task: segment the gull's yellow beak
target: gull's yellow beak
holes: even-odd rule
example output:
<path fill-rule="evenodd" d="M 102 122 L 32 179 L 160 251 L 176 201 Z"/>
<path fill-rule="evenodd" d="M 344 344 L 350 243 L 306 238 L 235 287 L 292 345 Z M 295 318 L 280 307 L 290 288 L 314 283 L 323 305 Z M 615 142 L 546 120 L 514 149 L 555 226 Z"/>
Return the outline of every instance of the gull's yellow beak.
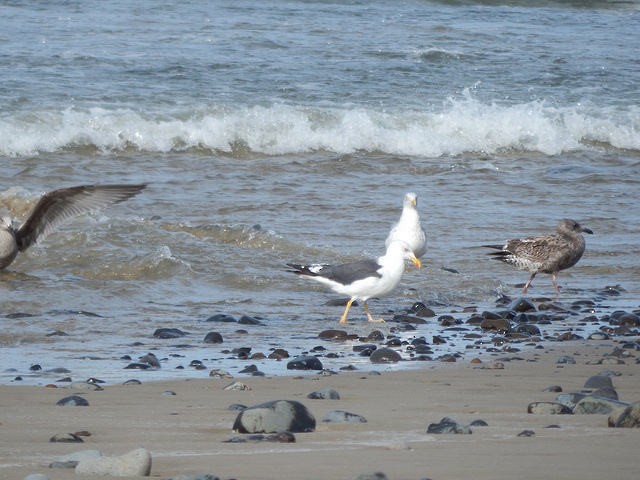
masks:
<path fill-rule="evenodd" d="M 410 258 L 411 261 L 419 268 L 420 268 L 422 264 L 421 263 L 419 259 L 414 255 L 413 254 Z"/>
<path fill-rule="evenodd" d="M 411 204 L 414 206 L 417 206 L 417 198 L 416 200 L 415 198 L 411 200 Z"/>

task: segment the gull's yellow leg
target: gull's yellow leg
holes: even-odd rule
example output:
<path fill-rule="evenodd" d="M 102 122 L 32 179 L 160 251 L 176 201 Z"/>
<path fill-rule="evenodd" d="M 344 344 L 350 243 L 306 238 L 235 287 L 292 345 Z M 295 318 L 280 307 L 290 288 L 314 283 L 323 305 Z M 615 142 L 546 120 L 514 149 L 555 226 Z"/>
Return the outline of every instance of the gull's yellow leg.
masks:
<path fill-rule="evenodd" d="M 374 319 L 371 314 L 365 301 L 364 303 L 363 301 L 363 307 L 368 318 L 369 322 L 376 323 L 383 323 L 386 321 L 385 320 L 381 318 L 379 319 Z"/>
<path fill-rule="evenodd" d="M 354 298 L 352 298 L 347 302 L 346 307 L 340 319 L 339 323 L 342 324 L 347 324 L 347 318 L 348 312 L 354 300 Z"/>

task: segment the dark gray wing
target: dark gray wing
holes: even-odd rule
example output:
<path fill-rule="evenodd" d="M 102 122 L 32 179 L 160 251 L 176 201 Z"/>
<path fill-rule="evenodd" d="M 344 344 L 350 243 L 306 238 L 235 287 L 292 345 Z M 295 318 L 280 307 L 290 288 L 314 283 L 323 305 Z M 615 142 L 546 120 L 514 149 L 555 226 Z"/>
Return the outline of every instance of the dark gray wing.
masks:
<path fill-rule="evenodd" d="M 321 276 L 344 285 L 348 285 L 368 277 L 382 277 L 377 271 L 382 267 L 376 260 L 370 259 L 365 260 L 362 260 L 323 268 L 323 269 L 317 273 Z"/>
<path fill-rule="evenodd" d="M 86 185 L 59 189 L 48 193 L 42 196 L 27 219 L 16 232 L 16 241 L 20 251 L 24 251 L 34 243 L 42 240 L 61 223 L 70 218 L 102 208 L 111 204 L 122 202 L 142 191 L 147 184 L 121 185 L 115 184 L 113 185 Z"/>

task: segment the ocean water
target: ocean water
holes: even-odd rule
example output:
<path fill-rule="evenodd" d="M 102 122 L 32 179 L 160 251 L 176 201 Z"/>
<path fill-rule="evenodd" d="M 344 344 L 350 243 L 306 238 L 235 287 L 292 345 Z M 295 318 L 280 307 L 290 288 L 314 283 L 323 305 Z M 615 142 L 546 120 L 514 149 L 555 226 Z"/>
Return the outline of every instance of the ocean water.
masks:
<path fill-rule="evenodd" d="M 421 300 L 442 315 L 468 306 L 489 307 L 502 292 L 514 296 L 529 274 L 489 260 L 480 246 L 518 236 L 552 232 L 560 218 L 574 218 L 595 231 L 578 266 L 560 274 L 561 302 L 590 299 L 607 285 L 621 285 L 624 294 L 603 304 L 601 311 L 640 306 L 640 63 L 640 3 L 629 1 L 382 1 L 240 0 L 224 1 L 3 2 L 0 6 L 0 205 L 22 221 L 42 193 L 59 187 L 90 183 L 148 182 L 143 194 L 123 204 L 74 220 L 21 256 L 0 277 L 0 383 L 11 383 L 17 375 L 37 384 L 62 375 L 30 373 L 30 365 L 67 368 L 73 378 L 99 377 L 114 381 L 134 377 L 122 357 L 154 353 L 165 361 L 160 371 L 140 372 L 141 379 L 207 375 L 207 371 L 176 368 L 194 359 L 205 359 L 208 367 L 236 368 L 238 361 L 224 349 L 251 345 L 257 352 L 283 346 L 295 355 L 318 344 L 317 332 L 336 326 L 342 308 L 324 305 L 336 296 L 286 271 L 285 262 L 339 262 L 382 254 L 388 229 L 399 216 L 404 192 L 416 191 L 429 245 L 422 270 L 409 269 L 396 293 L 370 303 L 374 312 L 387 318 Z M 238 324 L 213 324 L 205 319 L 218 313 L 259 317 L 265 325 L 237 334 Z M 190 334 L 179 342 L 153 339 L 155 328 L 178 327 Z M 372 330 L 359 307 L 353 307 L 349 330 L 362 335 Z M 531 293 L 552 296 L 551 281 L 541 274 Z M 205 346 L 200 340 L 212 329 L 226 337 L 223 345 Z M 259 367 L 267 373 L 286 373 L 283 362 L 265 361 Z M 413 334 L 436 335 L 440 327 L 433 321 Z M 441 345 L 439 354 L 462 346 Z"/>

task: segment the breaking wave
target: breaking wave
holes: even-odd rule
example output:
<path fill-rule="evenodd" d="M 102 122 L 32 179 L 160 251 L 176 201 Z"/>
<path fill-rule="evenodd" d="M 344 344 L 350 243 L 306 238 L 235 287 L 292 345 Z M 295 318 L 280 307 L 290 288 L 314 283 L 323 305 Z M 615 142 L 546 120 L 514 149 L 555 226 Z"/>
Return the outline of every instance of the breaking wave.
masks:
<path fill-rule="evenodd" d="M 640 107 L 599 107 L 591 105 L 556 106 L 540 101 L 511 105 L 479 102 L 468 94 L 459 99 L 451 99 L 440 109 L 389 112 L 364 107 L 324 108 L 276 104 L 268 106 L 212 106 L 157 113 L 123 108 L 116 109 L 96 108 L 86 109 L 68 108 L 62 111 L 44 110 L 18 113 L 0 118 L 0 155 L 15 157 L 78 149 L 89 149 L 101 152 L 121 152 L 132 151 L 165 153 L 195 150 L 207 153 L 279 155 L 325 151 L 347 154 L 361 151 L 425 157 L 453 156 L 471 152 L 493 154 L 508 151 L 533 151 L 549 155 L 594 148 L 594 145 L 620 149 L 640 150 Z"/>

